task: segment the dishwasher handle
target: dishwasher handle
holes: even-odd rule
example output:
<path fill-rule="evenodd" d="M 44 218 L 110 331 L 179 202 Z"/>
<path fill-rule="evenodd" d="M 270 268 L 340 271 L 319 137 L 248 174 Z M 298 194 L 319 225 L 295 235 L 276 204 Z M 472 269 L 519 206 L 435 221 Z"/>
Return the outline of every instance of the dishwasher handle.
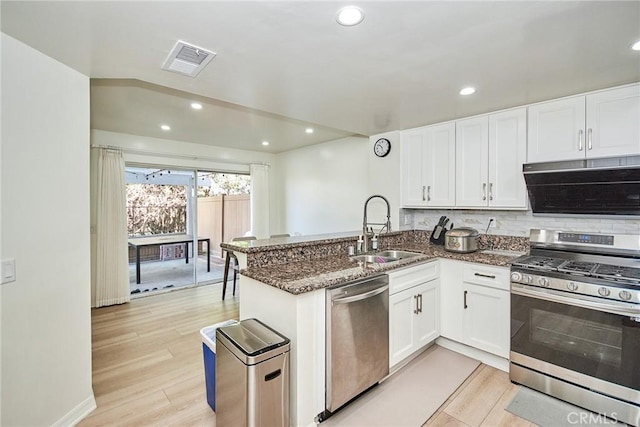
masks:
<path fill-rule="evenodd" d="M 333 304 L 345 304 L 360 301 L 380 294 L 388 290 L 389 286 L 385 284 L 384 286 L 376 288 L 372 290 L 358 294 L 348 296 L 335 299 L 331 300 Z"/>

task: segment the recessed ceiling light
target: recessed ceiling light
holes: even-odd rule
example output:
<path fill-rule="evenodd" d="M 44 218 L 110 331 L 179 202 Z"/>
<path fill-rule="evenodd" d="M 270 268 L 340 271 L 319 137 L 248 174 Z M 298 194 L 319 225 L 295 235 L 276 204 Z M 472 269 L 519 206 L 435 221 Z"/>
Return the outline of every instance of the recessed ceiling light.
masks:
<path fill-rule="evenodd" d="M 191 107 L 196 110 L 201 110 L 203 108 L 202 104 L 201 104 L 197 102 L 193 102 L 192 104 L 191 102 Z"/>
<path fill-rule="evenodd" d="M 267 141 L 262 141 L 262 145 L 264 146 L 268 146 L 269 144 L 269 142 Z"/>
<path fill-rule="evenodd" d="M 312 134 L 314 131 L 314 129 L 312 128 L 306 128 L 305 131 L 307 134 Z"/>
<path fill-rule="evenodd" d="M 162 130 L 167 131 L 171 130 L 171 127 L 168 125 L 164 124 L 160 126 Z"/>
<path fill-rule="evenodd" d="M 472 87 L 466 87 L 462 89 L 461 89 L 459 93 L 462 95 L 470 95 L 474 93 L 475 93 L 476 89 Z"/>
<path fill-rule="evenodd" d="M 640 51 L 640 40 L 638 41 L 636 41 L 631 47 L 631 49 L 636 51 Z"/>
<path fill-rule="evenodd" d="M 341 25 L 346 26 L 354 26 L 362 22 L 364 18 L 364 13 L 360 8 L 353 6 L 347 6 L 342 8 L 337 12 L 336 17 L 337 22 Z"/>

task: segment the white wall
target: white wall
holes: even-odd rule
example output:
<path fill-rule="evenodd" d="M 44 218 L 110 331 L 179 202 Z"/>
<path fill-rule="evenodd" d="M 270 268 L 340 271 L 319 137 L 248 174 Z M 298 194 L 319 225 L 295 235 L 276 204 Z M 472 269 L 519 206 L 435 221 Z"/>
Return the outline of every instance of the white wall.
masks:
<path fill-rule="evenodd" d="M 360 137 L 349 137 L 278 154 L 275 164 L 275 181 L 280 190 L 280 196 L 277 200 L 281 221 L 277 231 L 293 234 L 298 233 L 305 235 L 358 230 L 362 228 L 363 203 L 369 195 L 368 180 L 368 160 L 367 153 L 369 149 L 368 139 Z"/>
<path fill-rule="evenodd" d="M 91 352 L 89 222 L 89 78 L 2 33 L 2 122 L 1 195 L 2 257 L 16 259 L 17 281 L 1 285 L 2 379 L 2 426 L 72 424 L 95 407 L 91 383 Z"/>
<path fill-rule="evenodd" d="M 401 223 L 400 218 L 400 209 L 401 181 L 400 166 L 401 162 L 400 149 L 400 131 L 394 131 L 386 133 L 372 136 L 369 139 L 369 149 L 368 153 L 369 165 L 369 194 L 379 194 L 387 198 L 391 207 L 391 218 L 392 230 L 398 230 Z M 379 218 L 386 216 L 386 206 L 377 199 L 371 200 L 369 219 L 379 222 Z M 379 138 L 385 138 L 389 140 L 391 144 L 391 150 L 387 156 L 381 158 L 376 156 L 373 151 L 373 145 Z"/>

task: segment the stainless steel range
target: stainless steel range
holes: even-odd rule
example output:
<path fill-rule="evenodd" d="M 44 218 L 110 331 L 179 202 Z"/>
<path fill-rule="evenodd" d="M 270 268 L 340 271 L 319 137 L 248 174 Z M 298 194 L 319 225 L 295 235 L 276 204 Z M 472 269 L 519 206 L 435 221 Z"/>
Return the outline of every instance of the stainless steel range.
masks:
<path fill-rule="evenodd" d="M 640 235 L 579 233 L 544 230 L 530 230 L 530 253 L 511 262 L 511 331 L 510 380 L 609 417 L 636 426 L 640 425 Z"/>

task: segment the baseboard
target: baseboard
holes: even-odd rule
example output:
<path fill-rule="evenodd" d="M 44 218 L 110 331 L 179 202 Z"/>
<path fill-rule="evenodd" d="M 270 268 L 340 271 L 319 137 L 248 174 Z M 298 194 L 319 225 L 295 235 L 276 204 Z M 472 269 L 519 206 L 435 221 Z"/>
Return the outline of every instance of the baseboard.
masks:
<path fill-rule="evenodd" d="M 74 426 L 86 417 L 90 413 L 97 408 L 97 405 L 93 393 L 84 400 L 75 407 L 59 420 L 52 424 L 53 427 L 63 427 Z"/>
<path fill-rule="evenodd" d="M 443 337 L 436 338 L 436 344 L 448 349 L 480 361 L 485 364 L 508 373 L 509 371 L 509 360 L 466 345 Z"/>

